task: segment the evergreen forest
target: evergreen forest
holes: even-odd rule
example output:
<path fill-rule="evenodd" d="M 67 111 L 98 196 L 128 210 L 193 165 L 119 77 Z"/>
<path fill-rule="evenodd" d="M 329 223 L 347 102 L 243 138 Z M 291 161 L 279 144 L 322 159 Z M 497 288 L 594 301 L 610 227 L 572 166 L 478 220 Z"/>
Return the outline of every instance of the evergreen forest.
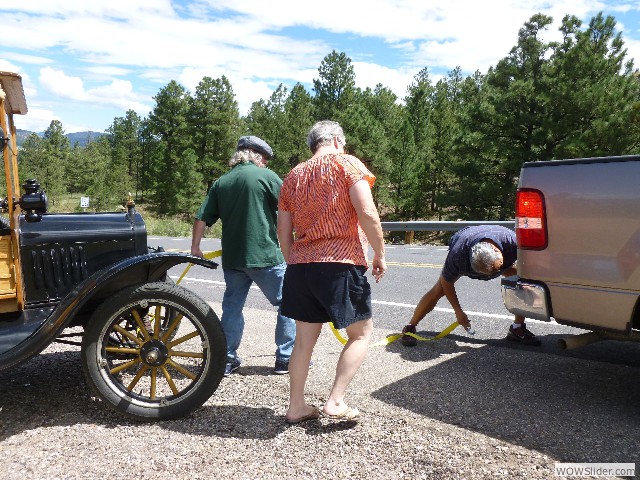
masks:
<path fill-rule="evenodd" d="M 561 41 L 542 40 L 553 19 L 540 13 L 530 18 L 519 31 L 516 45 L 488 72 L 463 76 L 459 67 L 434 82 L 426 67 L 417 72 L 402 99 L 380 83 L 373 89 L 358 89 L 351 59 L 343 52 L 332 51 L 322 61 L 310 93 L 299 83 L 290 89 L 281 84 L 268 98 L 254 102 L 246 116 L 240 115 L 232 86 L 226 77 L 202 79 L 192 93 L 174 80 L 157 92 L 154 108 L 145 119 L 131 110 L 113 120 L 105 135 L 83 147 L 70 145 L 60 121 L 52 121 L 43 137 L 33 134 L 26 139 L 19 155 L 21 179 L 37 178 L 53 203 L 66 194 L 90 195 L 92 211 L 112 210 L 126 200 L 127 192 L 156 215 L 191 220 L 211 184 L 225 172 L 239 135 L 258 135 L 272 146 L 276 156 L 268 166 L 284 177 L 292 166 L 311 157 L 305 141 L 308 129 L 316 120 L 331 119 L 340 122 L 345 131 L 348 152 L 360 158 L 377 177 L 373 195 L 384 220 L 400 221 L 439 219 L 502 220 L 513 218 L 515 192 L 522 162 L 640 153 L 640 74 L 629 57 L 614 18 L 598 14 L 586 26 L 574 16 L 565 16 L 560 27 Z"/>

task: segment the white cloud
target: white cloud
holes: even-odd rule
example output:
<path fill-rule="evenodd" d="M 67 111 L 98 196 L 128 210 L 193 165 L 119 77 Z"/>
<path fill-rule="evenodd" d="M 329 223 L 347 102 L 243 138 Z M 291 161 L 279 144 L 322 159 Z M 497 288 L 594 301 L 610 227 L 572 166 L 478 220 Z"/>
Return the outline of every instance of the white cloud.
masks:
<path fill-rule="evenodd" d="M 241 115 L 246 115 L 253 102 L 263 99 L 268 99 L 278 85 L 271 85 L 262 80 L 256 80 L 226 72 L 222 68 L 210 70 L 199 68 L 187 68 L 182 72 L 177 81 L 193 94 L 199 82 L 206 76 L 213 78 L 219 78 L 225 74 L 231 85 L 237 101 L 239 110 Z"/>
<path fill-rule="evenodd" d="M 297 82 L 310 86 L 322 59 L 332 50 L 344 51 L 352 58 L 358 84 L 363 88 L 381 83 L 402 98 L 416 73 L 426 66 L 434 79 L 458 66 L 466 73 L 485 70 L 506 55 L 517 40 L 518 31 L 533 14 L 540 12 L 553 16 L 555 23 L 548 35 L 557 35 L 557 26 L 567 12 L 586 19 L 602 10 L 613 12 L 640 8 L 636 2 L 608 4 L 605 0 L 499 0 L 487 3 L 470 0 L 427 1 L 423 0 L 326 0 L 315 7 L 306 7 L 297 0 L 272 0 L 266 3 L 250 0 L 46 0 L 31 0 L 0 8 L 4 20 L 0 45 L 7 68 L 37 77 L 39 85 L 25 80 L 25 90 L 29 88 L 28 103 L 33 93 L 46 109 L 59 112 L 57 105 L 64 103 L 84 112 L 92 105 L 105 111 L 110 107 L 122 115 L 129 107 L 144 116 L 149 112 L 157 90 L 175 78 L 191 91 L 204 76 L 215 78 L 225 74 L 232 84 L 242 115 L 256 99 L 268 98 L 281 81 L 289 88 Z M 640 60 L 640 44 L 638 28 L 634 22 L 632 31 L 625 30 L 625 42 L 630 55 Z M 367 51 L 369 43 L 386 46 L 386 51 Z"/>
<path fill-rule="evenodd" d="M 101 104 L 112 105 L 125 111 L 131 109 L 138 112 L 148 112 L 149 106 L 137 100 L 137 96 L 134 92 L 131 82 L 122 80 L 114 80 L 111 84 L 87 90 L 87 96 L 93 101 Z"/>
<path fill-rule="evenodd" d="M 45 67 L 40 70 L 39 83 L 46 89 L 52 93 L 60 100 L 72 100 L 87 101 L 88 97 L 84 89 L 83 79 L 77 77 L 67 76 L 63 71 L 57 70 L 50 67 Z"/>
<path fill-rule="evenodd" d="M 363 62 L 352 62 L 356 76 L 357 86 L 363 89 L 368 87 L 374 89 L 378 83 L 392 90 L 397 96 L 400 101 L 407 95 L 407 88 L 413 81 L 414 76 L 419 72 L 414 69 L 393 69 L 375 64 Z"/>
<path fill-rule="evenodd" d="M 113 18 L 127 18 L 152 13 L 163 15 L 173 15 L 174 11 L 171 0 L 97 0 L 90 2 L 83 0 L 31 0 L 20 2 L 19 6 L 12 6 L 13 10 L 37 15 L 66 17 L 70 15 L 93 16 L 101 16 Z"/>
<path fill-rule="evenodd" d="M 627 48 L 628 53 L 628 57 L 635 59 L 634 64 L 636 69 L 640 68 L 640 40 L 634 39 L 625 39 L 625 48 Z"/>
<path fill-rule="evenodd" d="M 40 70 L 40 84 L 54 94 L 59 101 L 72 100 L 99 105 L 109 105 L 124 110 L 132 109 L 139 112 L 148 111 L 148 106 L 138 101 L 137 96 L 133 91 L 131 82 L 123 80 L 114 80 L 109 84 L 89 89 L 85 89 L 82 78 L 67 75 L 63 72 L 49 67 L 46 67 Z"/>
<path fill-rule="evenodd" d="M 16 128 L 30 131 L 39 132 L 46 130 L 53 120 L 60 120 L 53 110 L 35 107 L 28 105 L 28 113 L 25 115 L 14 115 L 14 121 Z"/>
<path fill-rule="evenodd" d="M 252 103 L 263 99 L 267 100 L 271 95 L 277 86 L 271 86 L 262 81 L 254 81 L 242 78 L 232 82 L 233 87 L 237 97 L 239 99 L 238 103 L 241 114 L 246 115 L 251 106 Z"/>
<path fill-rule="evenodd" d="M 38 65 L 49 64 L 54 62 L 50 59 L 45 57 L 32 55 L 27 55 L 18 53 L 8 52 L 4 52 L 5 59 L 6 58 L 20 63 Z"/>
<path fill-rule="evenodd" d="M 14 64 L 7 60 L 0 58 L 0 71 L 19 73 L 21 72 L 21 69 L 18 65 Z"/>
<path fill-rule="evenodd" d="M 325 0 L 321 6 L 323 12 L 332 12 L 327 15 L 318 14 L 318 10 L 313 8 L 301 9 L 299 0 L 274 0 L 259 3 L 252 0 L 208 0 L 208 4 L 216 10 L 239 12 L 251 19 L 259 20 L 265 27 L 275 29 L 298 25 L 307 26 L 339 33 L 349 33 L 355 35 L 382 38 L 389 42 L 397 42 L 409 40 L 434 40 L 464 38 L 471 34 L 477 35 L 476 40 L 481 41 L 486 37 L 502 36 L 504 31 L 516 31 L 534 13 L 541 12 L 552 15 L 558 21 L 568 12 L 579 16 L 601 10 L 606 6 L 604 2 L 589 0 L 567 0 L 562 2 L 545 0 L 494 0 L 489 3 L 472 0 L 452 0 L 438 2 L 419 0 L 359 0 L 347 2 L 340 0 Z"/>
<path fill-rule="evenodd" d="M 95 77 L 104 79 L 105 78 L 123 76 L 133 73 L 132 69 L 127 69 L 119 67 L 107 65 L 101 66 L 99 65 L 86 68 L 85 71 L 89 72 L 95 76 Z"/>

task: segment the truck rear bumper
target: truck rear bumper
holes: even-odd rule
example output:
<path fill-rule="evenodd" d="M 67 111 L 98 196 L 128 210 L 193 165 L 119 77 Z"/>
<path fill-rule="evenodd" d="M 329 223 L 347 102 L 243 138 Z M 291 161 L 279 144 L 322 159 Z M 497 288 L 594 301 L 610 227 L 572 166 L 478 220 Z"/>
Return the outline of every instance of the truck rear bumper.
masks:
<path fill-rule="evenodd" d="M 551 321 L 550 312 L 550 306 L 548 300 L 549 296 L 544 285 L 539 284 L 523 280 L 516 276 L 502 278 L 501 286 L 503 301 L 506 308 L 511 313 L 529 318 L 547 321 Z"/>

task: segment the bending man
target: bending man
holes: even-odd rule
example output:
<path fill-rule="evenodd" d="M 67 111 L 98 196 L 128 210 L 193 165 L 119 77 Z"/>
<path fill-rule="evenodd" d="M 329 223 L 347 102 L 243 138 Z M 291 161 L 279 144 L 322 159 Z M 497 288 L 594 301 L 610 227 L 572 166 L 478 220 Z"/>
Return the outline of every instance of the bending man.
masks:
<path fill-rule="evenodd" d="M 455 312 L 458 323 L 468 329 L 470 325 L 469 319 L 460 305 L 454 283 L 462 276 L 485 281 L 501 276 L 510 276 L 516 274 L 517 247 L 515 234 L 512 230 L 499 226 L 470 226 L 462 229 L 453 235 L 449 243 L 449 250 L 441 274 L 436 283 L 422 298 L 415 309 L 409 324 L 403 328 L 402 344 L 406 346 L 416 346 L 417 339 L 405 333 L 416 333 L 416 327 L 423 318 L 434 309 L 437 303 L 442 297 L 446 297 Z M 513 323 L 509 328 L 507 339 L 527 345 L 539 346 L 542 342 L 526 327 L 524 317 L 516 315 Z"/>

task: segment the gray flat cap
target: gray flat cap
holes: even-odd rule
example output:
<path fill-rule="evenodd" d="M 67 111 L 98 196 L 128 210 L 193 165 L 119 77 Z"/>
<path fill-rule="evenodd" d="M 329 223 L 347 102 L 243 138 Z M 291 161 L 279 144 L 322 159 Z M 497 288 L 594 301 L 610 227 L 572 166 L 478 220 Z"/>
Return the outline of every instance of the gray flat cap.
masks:
<path fill-rule="evenodd" d="M 273 157 L 273 152 L 270 146 L 263 140 L 258 137 L 254 136 L 242 136 L 239 140 L 237 146 L 237 150 L 246 149 L 250 149 L 269 157 Z"/>

